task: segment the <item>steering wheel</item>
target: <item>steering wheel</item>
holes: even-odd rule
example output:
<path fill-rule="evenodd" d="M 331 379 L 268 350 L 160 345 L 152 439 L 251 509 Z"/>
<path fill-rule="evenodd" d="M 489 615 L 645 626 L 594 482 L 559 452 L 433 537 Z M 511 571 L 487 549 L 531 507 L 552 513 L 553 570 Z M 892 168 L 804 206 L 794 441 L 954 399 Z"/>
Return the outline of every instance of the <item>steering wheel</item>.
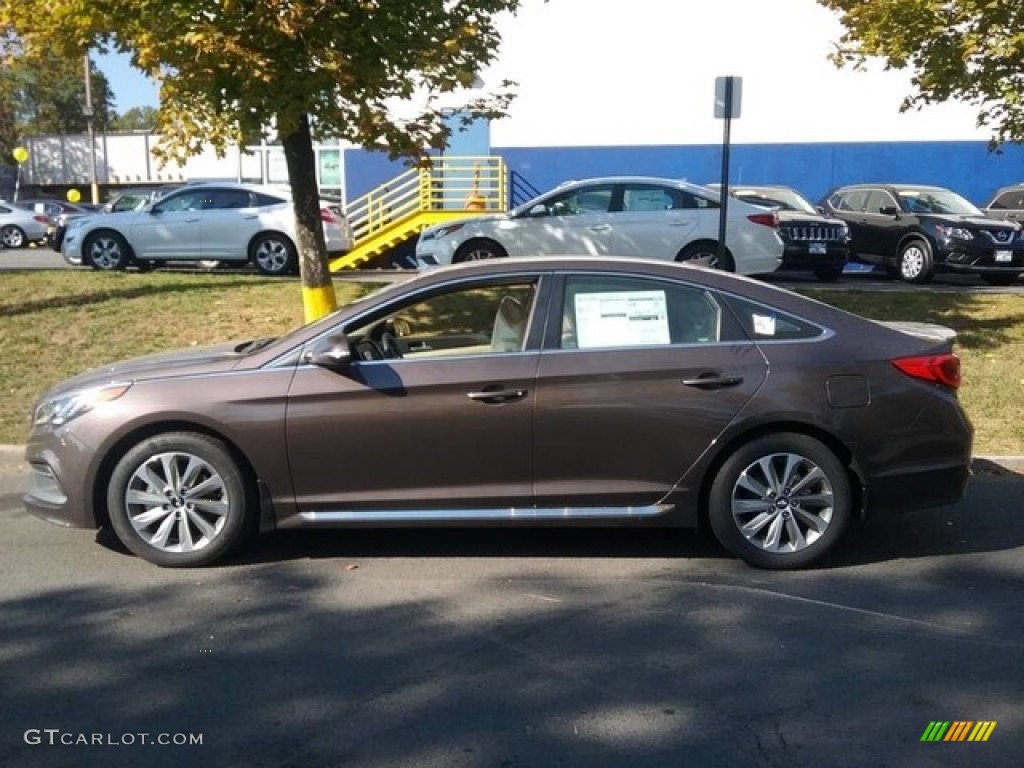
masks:
<path fill-rule="evenodd" d="M 383 322 L 371 330 L 369 337 L 375 344 L 378 348 L 383 359 L 400 359 L 403 357 L 394 326 L 389 322 Z"/>

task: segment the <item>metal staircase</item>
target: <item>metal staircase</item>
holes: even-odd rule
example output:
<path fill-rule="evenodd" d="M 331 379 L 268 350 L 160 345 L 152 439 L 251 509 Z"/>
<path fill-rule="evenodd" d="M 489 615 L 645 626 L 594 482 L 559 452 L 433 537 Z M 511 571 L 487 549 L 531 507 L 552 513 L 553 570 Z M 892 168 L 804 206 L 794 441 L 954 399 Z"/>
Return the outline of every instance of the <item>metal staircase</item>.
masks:
<path fill-rule="evenodd" d="M 349 203 L 346 212 L 353 231 L 354 247 L 350 252 L 331 261 L 330 270 L 335 271 L 365 266 L 419 234 L 427 226 L 459 218 L 505 212 L 508 208 L 510 186 L 507 169 L 503 159 L 495 156 L 475 157 L 435 157 L 430 168 L 412 169 L 392 179 Z"/>

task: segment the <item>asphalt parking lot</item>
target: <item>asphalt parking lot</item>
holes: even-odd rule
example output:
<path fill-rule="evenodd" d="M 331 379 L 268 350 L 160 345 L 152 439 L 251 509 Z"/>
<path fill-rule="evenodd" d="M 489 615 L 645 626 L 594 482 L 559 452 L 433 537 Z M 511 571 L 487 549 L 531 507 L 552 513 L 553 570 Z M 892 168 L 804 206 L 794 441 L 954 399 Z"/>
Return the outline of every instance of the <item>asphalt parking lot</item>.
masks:
<path fill-rule="evenodd" d="M 728 557 L 705 534 L 660 531 L 367 531 L 276 534 L 224 567 L 187 571 L 160 570 L 125 554 L 103 534 L 58 528 L 27 516 L 18 500 L 23 475 L 10 451 L 0 467 L 0 628 L 0 691 L 6 706 L 0 732 L 0 766 L 230 765 L 280 768 L 330 766 L 872 766 L 1017 765 L 1024 740 L 1024 618 L 1019 605 L 1024 581 L 1024 473 L 996 466 L 981 466 L 964 501 L 954 506 L 854 527 L 837 557 L 818 570 L 793 573 L 757 572 Z M 926 743 L 920 739 L 932 721 L 996 721 L 987 743 Z M 180 735 L 203 743 L 172 744 Z"/>

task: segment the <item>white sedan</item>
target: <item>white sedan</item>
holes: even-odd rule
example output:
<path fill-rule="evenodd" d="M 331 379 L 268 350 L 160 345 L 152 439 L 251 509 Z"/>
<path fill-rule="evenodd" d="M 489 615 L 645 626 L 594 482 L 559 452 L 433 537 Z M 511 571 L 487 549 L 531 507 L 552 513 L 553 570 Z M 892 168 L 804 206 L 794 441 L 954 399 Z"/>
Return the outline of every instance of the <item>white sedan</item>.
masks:
<path fill-rule="evenodd" d="M 82 264 L 105 270 L 125 269 L 130 263 L 144 268 L 168 261 L 215 261 L 227 264 L 252 262 L 262 274 L 279 275 L 294 272 L 297 266 L 295 222 L 289 193 L 281 190 L 233 183 L 190 184 L 137 210 L 70 219 L 61 248 L 65 260 L 74 265 Z M 352 248 L 352 236 L 348 223 L 336 208 L 325 204 L 320 208 L 328 253 L 341 255 Z"/>
<path fill-rule="evenodd" d="M 746 274 L 769 273 L 779 268 L 784 247 L 777 230 L 777 220 L 773 212 L 733 199 L 728 203 L 725 258 L 718 262 L 719 195 L 707 188 L 677 180 L 648 177 L 608 177 L 569 182 L 502 215 L 476 217 L 437 225 L 422 231 L 415 252 L 420 267 L 500 257 L 535 255 L 610 255 L 643 257 L 686 262 Z"/>

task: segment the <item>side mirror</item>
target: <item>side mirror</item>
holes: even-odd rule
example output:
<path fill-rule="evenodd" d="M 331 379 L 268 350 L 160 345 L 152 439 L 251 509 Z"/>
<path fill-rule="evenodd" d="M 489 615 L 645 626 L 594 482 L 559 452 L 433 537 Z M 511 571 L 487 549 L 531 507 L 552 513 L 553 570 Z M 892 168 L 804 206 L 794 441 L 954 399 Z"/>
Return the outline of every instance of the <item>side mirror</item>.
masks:
<path fill-rule="evenodd" d="M 822 205 L 818 205 L 814 207 L 818 213 L 823 215 L 827 215 L 825 207 Z"/>
<path fill-rule="evenodd" d="M 547 206 L 543 204 L 538 204 L 529 209 L 528 216 L 533 217 L 547 216 L 549 213 Z"/>
<path fill-rule="evenodd" d="M 899 216 L 900 212 L 900 209 L 894 206 L 884 206 L 880 208 L 879 213 L 883 215 L 895 216 Z"/>
<path fill-rule="evenodd" d="M 351 347 L 347 338 L 344 333 L 337 333 L 328 336 L 316 342 L 314 346 L 306 351 L 303 356 L 303 361 L 315 365 L 333 370 L 340 370 L 345 368 L 350 364 L 352 357 Z"/>

